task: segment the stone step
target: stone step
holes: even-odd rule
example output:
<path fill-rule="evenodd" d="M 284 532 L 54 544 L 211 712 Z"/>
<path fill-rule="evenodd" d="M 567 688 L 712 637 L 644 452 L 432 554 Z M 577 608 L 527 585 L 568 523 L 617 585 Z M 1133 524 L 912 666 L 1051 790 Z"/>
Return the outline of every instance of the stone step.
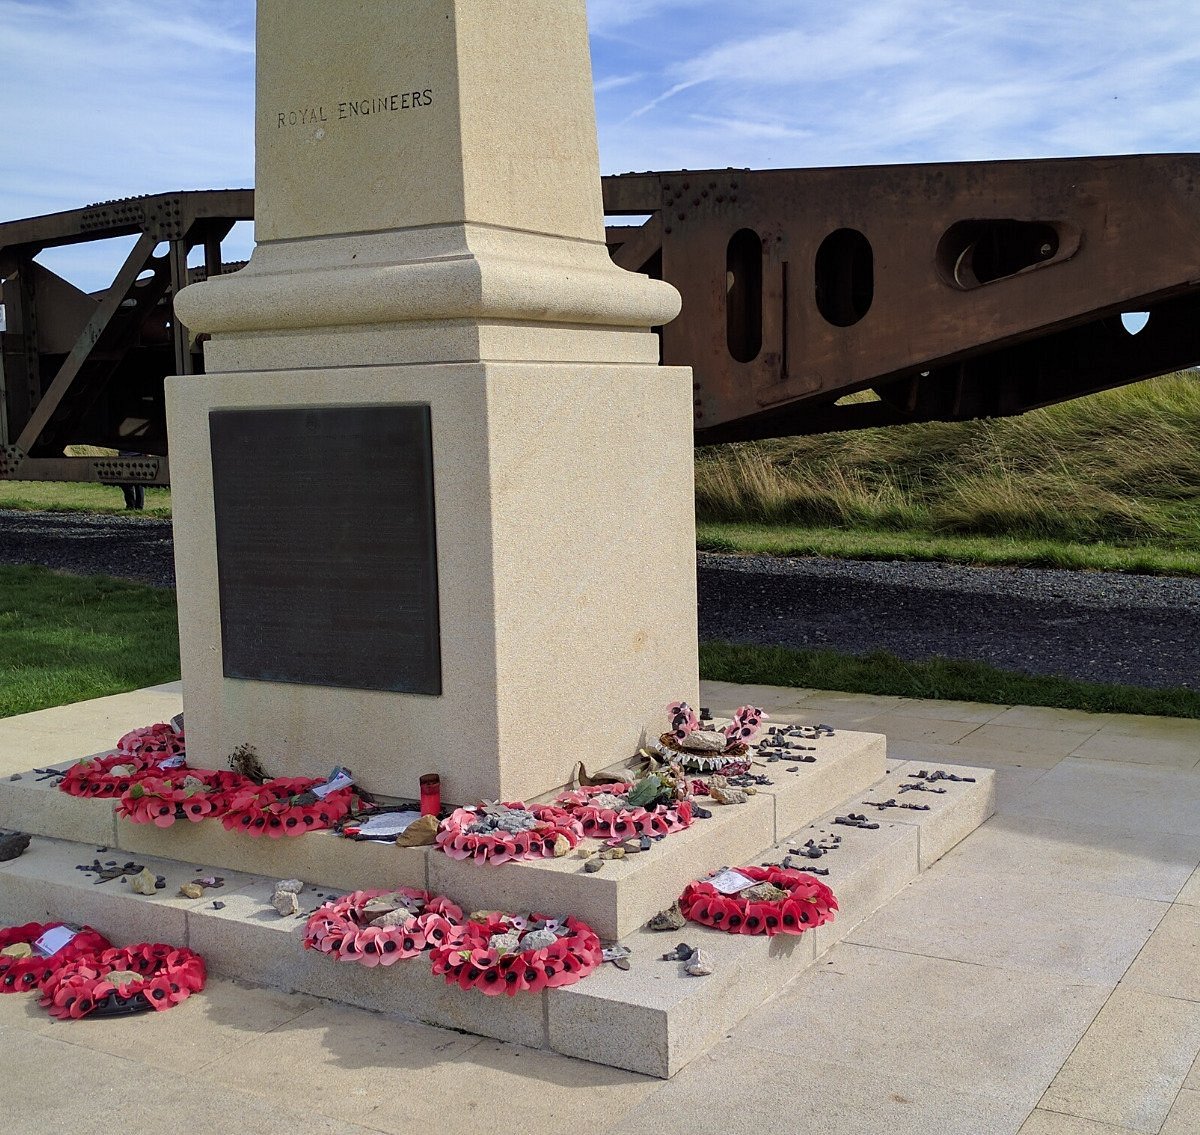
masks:
<path fill-rule="evenodd" d="M 344 890 L 403 884 L 454 896 L 469 909 L 560 910 L 576 913 L 606 939 L 621 939 L 671 902 L 697 873 L 698 865 L 743 862 L 788 833 L 820 816 L 839 801 L 863 791 L 884 773 L 886 740 L 878 734 L 840 732 L 815 742 L 815 763 L 782 762 L 763 765 L 775 784 L 762 788 L 743 805 L 712 806 L 712 819 L 694 821 L 692 827 L 652 845 L 649 851 L 606 863 L 598 873 L 588 874 L 577 856 L 488 867 L 451 859 L 437 850 L 355 842 L 322 832 L 275 840 L 226 830 L 218 821 L 184 822 L 164 829 L 115 817 L 113 802 L 72 798 L 28 773 L 16 781 L 0 781 L 0 825 L 63 839 L 90 839 L 131 855 L 160 857 L 275 878 L 294 877 Z"/>
<path fill-rule="evenodd" d="M 899 784 L 918 766 L 890 761 L 871 790 L 855 792 L 826 815 L 734 862 L 774 862 L 815 833 L 841 834 L 841 846 L 813 865 L 825 868 L 842 910 L 835 922 L 799 937 L 764 938 L 729 935 L 691 924 L 676 933 L 657 934 L 639 928 L 622 937 L 633 953 L 629 972 L 605 965 L 579 985 L 530 995 L 491 998 L 449 986 L 431 974 L 426 959 L 413 959 L 385 969 L 340 963 L 302 948 L 303 919 L 279 917 L 268 905 L 275 879 L 189 858 L 184 860 L 128 853 L 105 842 L 85 843 L 40 837 L 17 859 L 0 864 L 0 922 L 60 919 L 87 922 L 118 942 L 156 940 L 188 945 L 205 956 L 211 972 L 574 1056 L 659 1077 L 671 1076 L 747 1013 L 777 991 L 991 813 L 994 800 L 993 771 L 955 768 L 957 775 L 976 777 L 975 783 L 948 783 L 945 794 L 898 793 Z M 75 867 L 97 859 L 122 863 L 131 857 L 166 879 L 166 887 L 151 897 L 136 895 L 121 880 L 98 884 Z M 930 812 L 881 812 L 877 831 L 864 831 L 832 824 L 833 817 L 849 810 L 872 812 L 862 801 L 893 798 L 929 801 Z M 702 946 L 714 956 L 717 972 L 706 978 L 686 977 L 680 964 L 657 959 L 679 939 Z M 225 885 L 194 901 L 177 896 L 179 884 L 213 872 L 224 876 Z M 317 884 L 302 894 L 306 913 L 337 890 Z M 691 878 L 719 864 L 694 862 Z M 507 867 L 477 874 L 502 880 Z M 374 886 L 395 880 L 375 877 Z"/>

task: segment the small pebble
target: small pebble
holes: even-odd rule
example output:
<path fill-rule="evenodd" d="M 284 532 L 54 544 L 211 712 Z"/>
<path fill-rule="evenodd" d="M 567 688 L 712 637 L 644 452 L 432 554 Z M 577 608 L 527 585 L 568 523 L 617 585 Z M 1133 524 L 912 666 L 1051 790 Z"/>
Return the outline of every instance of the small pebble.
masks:
<path fill-rule="evenodd" d="M 214 901 L 212 904 L 212 908 L 215 910 L 220 910 L 224 909 L 226 904 L 220 901 Z"/>
<path fill-rule="evenodd" d="M 640 851 L 649 851 L 652 843 L 650 835 L 642 835 L 639 841 Z"/>
<path fill-rule="evenodd" d="M 584 865 L 584 871 L 588 873 L 594 873 L 600 870 L 603 866 L 603 861 L 598 858 L 590 858 Z"/>
<path fill-rule="evenodd" d="M 22 779 L 22 775 L 19 773 L 15 773 L 10 776 L 10 781 L 18 781 Z"/>

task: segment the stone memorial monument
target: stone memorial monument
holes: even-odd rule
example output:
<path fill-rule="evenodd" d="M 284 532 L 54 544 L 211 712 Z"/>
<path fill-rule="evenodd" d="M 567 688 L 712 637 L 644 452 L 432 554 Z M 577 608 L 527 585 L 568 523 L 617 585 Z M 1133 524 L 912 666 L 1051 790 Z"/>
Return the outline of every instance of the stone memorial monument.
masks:
<path fill-rule="evenodd" d="M 197 766 L 221 767 L 235 746 L 251 743 L 273 775 L 321 775 L 340 762 L 369 790 L 413 797 L 420 773 L 440 772 L 446 800 L 531 798 L 564 783 L 578 757 L 595 767 L 628 756 L 671 698 L 695 697 L 697 681 L 690 371 L 660 366 L 655 328 L 678 314 L 678 295 L 669 285 L 615 268 L 605 249 L 585 0 L 259 0 L 258 13 L 255 252 L 245 269 L 182 290 L 174 308 L 192 334 L 205 334 L 206 375 L 171 378 L 168 389 L 182 666 L 189 755 Z"/>

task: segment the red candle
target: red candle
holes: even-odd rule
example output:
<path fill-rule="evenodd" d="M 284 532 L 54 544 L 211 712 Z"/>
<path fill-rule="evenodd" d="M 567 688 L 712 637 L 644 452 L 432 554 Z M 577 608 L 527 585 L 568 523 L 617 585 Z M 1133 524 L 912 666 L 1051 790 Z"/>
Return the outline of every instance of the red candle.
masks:
<path fill-rule="evenodd" d="M 441 808 L 441 799 L 440 778 L 438 774 L 433 773 L 420 776 L 420 810 L 422 815 L 439 815 Z"/>

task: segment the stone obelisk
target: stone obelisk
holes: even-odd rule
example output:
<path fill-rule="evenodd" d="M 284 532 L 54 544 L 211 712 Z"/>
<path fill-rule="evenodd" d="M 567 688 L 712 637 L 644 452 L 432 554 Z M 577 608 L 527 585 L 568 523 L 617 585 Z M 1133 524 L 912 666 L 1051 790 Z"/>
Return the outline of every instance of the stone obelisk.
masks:
<path fill-rule="evenodd" d="M 695 697 L 697 675 L 690 371 L 661 367 L 654 329 L 678 314 L 678 295 L 669 285 L 615 268 L 605 250 L 588 37 L 583 0 L 259 0 L 258 13 L 255 252 L 243 270 L 186 288 L 175 311 L 193 334 L 206 333 L 206 375 L 171 378 L 168 389 L 182 665 L 189 755 L 195 764 L 221 767 L 232 748 L 250 742 L 273 774 L 320 775 L 342 762 L 372 791 L 412 797 L 421 772 L 440 772 L 446 800 L 531 798 L 565 782 L 577 757 L 596 767 L 629 755 L 672 697 Z"/>

